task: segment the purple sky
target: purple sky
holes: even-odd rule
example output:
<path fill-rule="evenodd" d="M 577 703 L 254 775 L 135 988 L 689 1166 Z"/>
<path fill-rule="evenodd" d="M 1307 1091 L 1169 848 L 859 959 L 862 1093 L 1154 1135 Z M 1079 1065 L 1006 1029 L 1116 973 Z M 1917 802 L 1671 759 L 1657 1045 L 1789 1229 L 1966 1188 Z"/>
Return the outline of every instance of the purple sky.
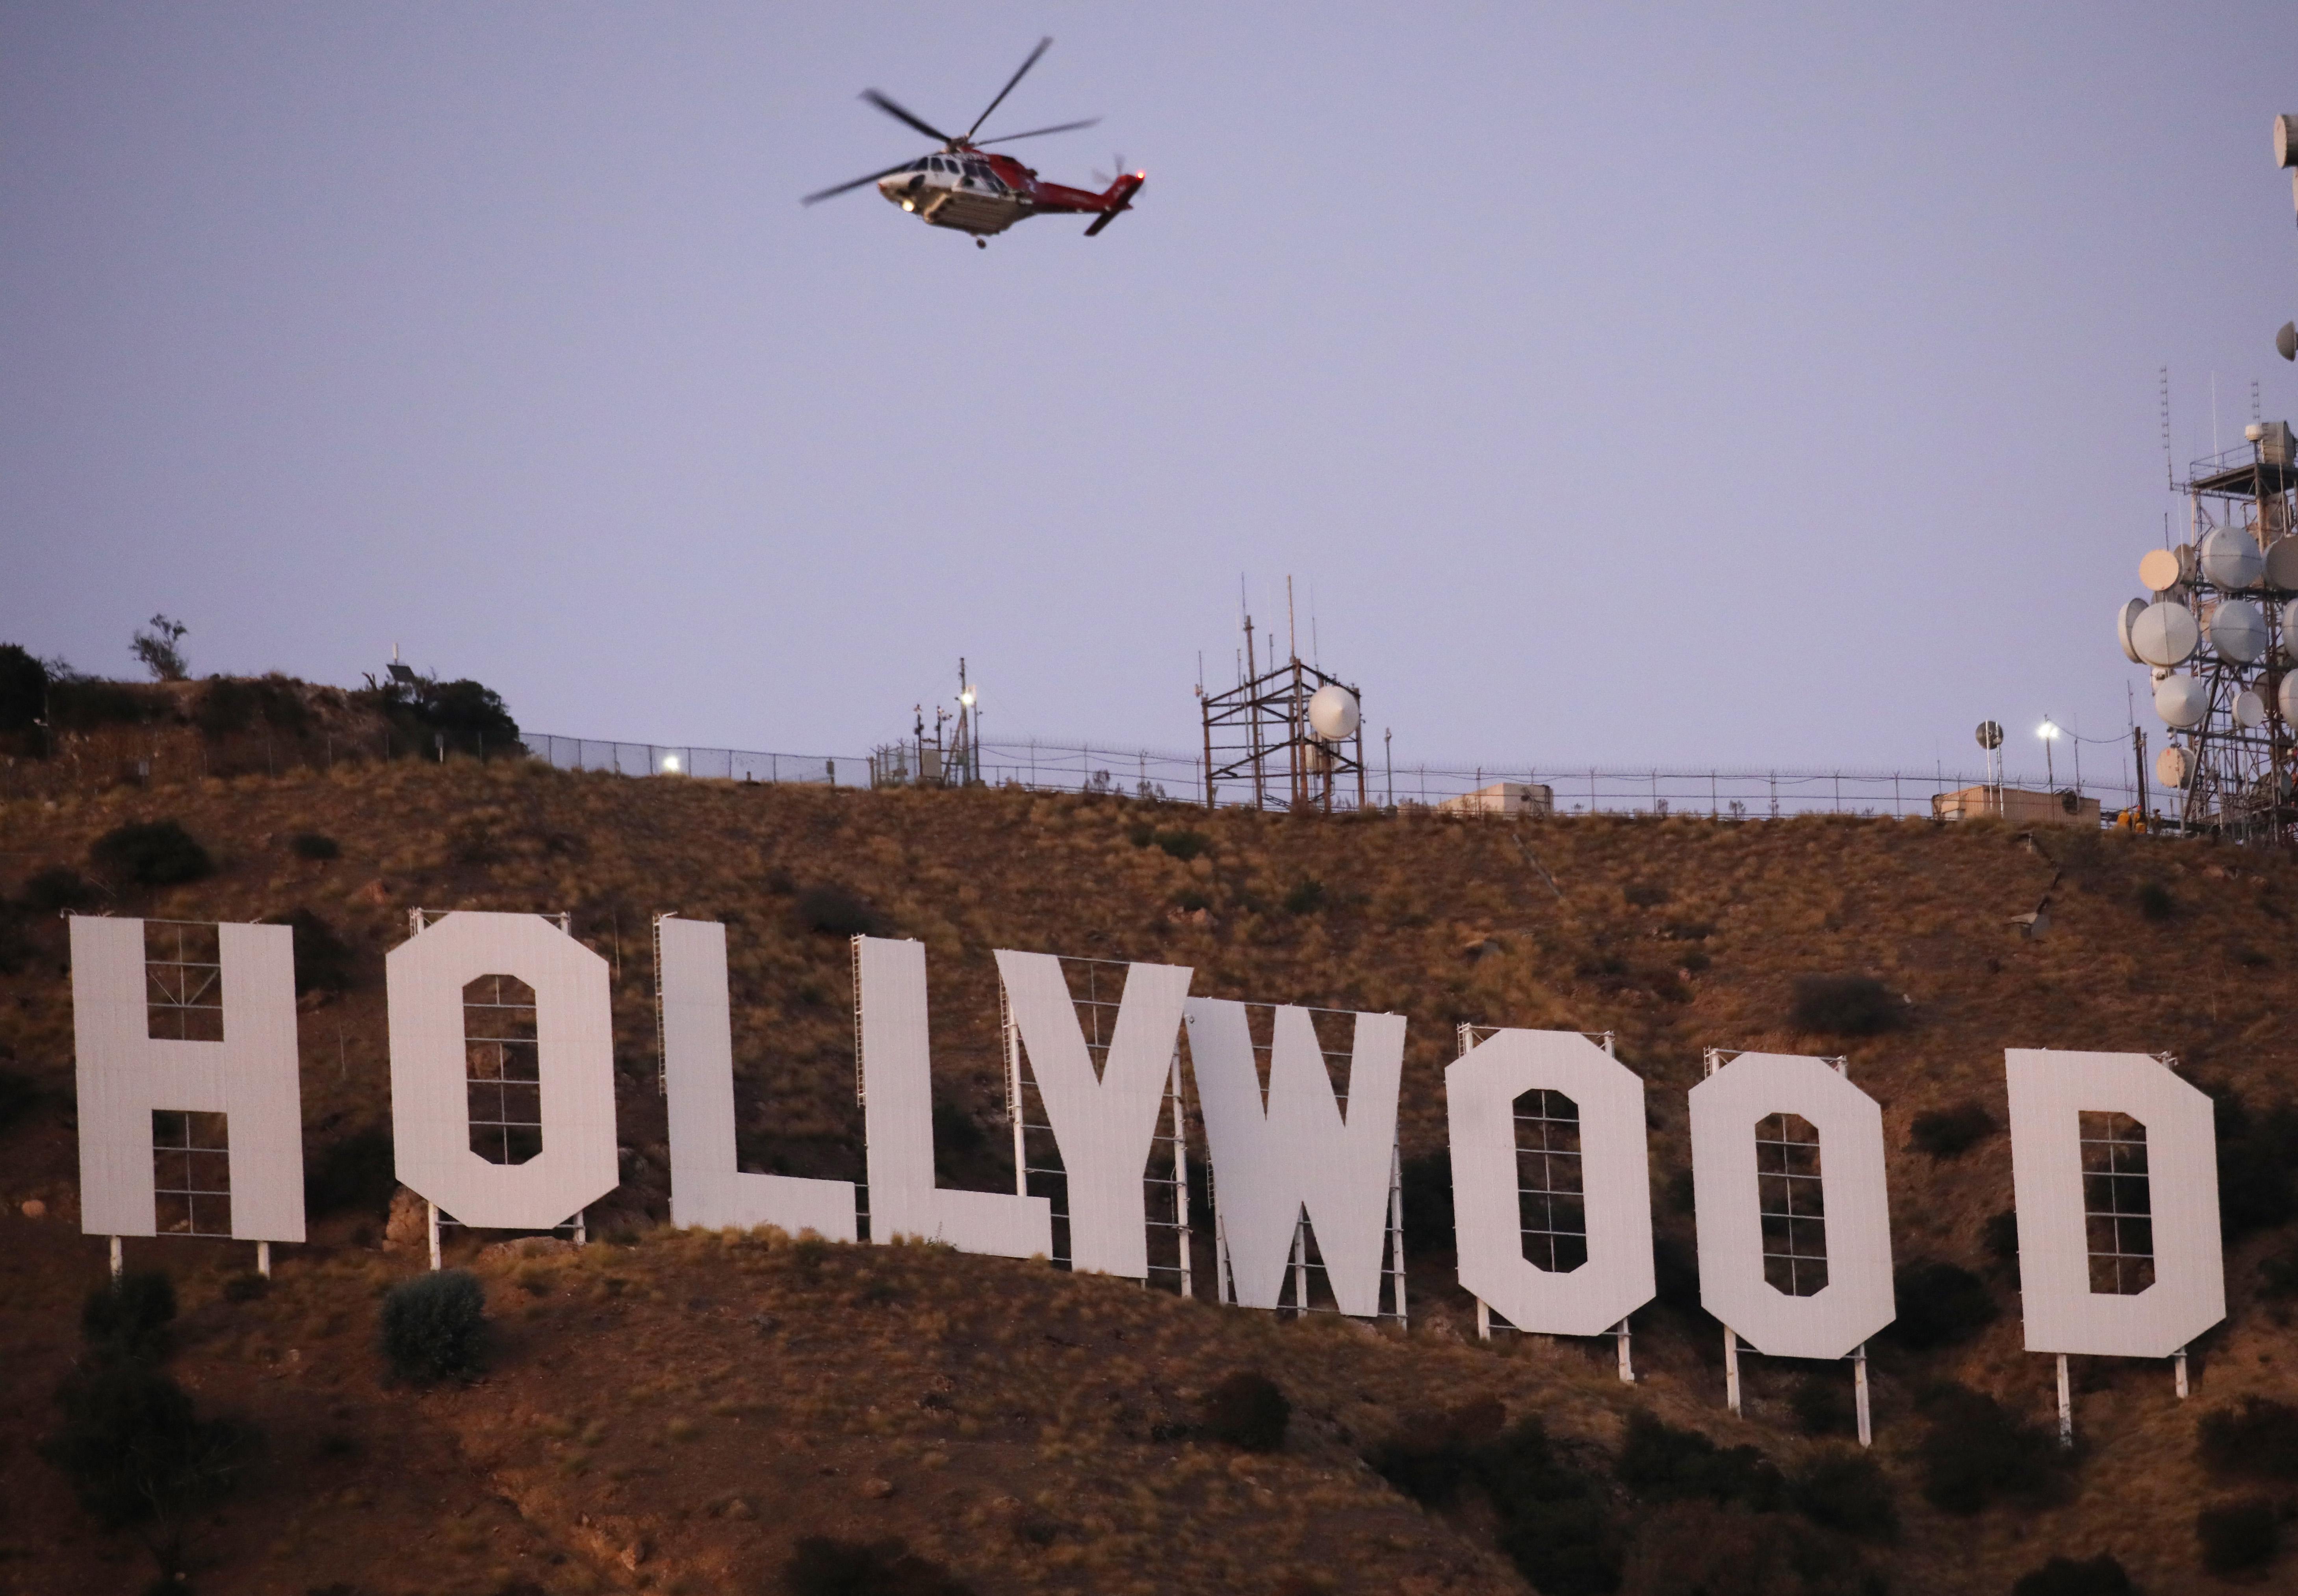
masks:
<path fill-rule="evenodd" d="M 2179 463 L 2211 449 L 2239 441 L 2256 378 L 2269 418 L 2298 412 L 2272 329 L 2298 310 L 2298 228 L 2268 145 L 2271 115 L 2298 107 L 2285 6 L 1684 9 L 1029 6 L 811 7 L 726 5 L 24 5 L 0 8 L 0 639 L 124 674 L 129 631 L 156 609 L 184 618 L 194 667 L 352 682 L 389 655 L 497 686 L 533 730 L 848 755 L 897 734 L 970 657 L 991 732 L 1188 748 L 1196 670 L 1230 682 L 1241 572 L 1259 621 L 1281 624 L 1287 571 L 1329 668 L 1364 683 L 1369 726 L 1395 728 L 1398 761 L 1930 765 L 1976 761 L 1969 728 L 1989 714 L 2013 726 L 2018 770 L 2044 711 L 2095 736 L 2121 732 L 2131 683 L 2110 622 L 2166 511 L 2156 369 L 2168 364 Z M 861 192 L 804 211 L 798 194 L 922 153 L 924 143 L 856 99 L 868 85 L 962 127 L 1045 31 L 1059 42 L 986 132 L 1103 113 L 1099 129 L 1015 146 L 1053 179 L 1082 183 L 1117 150 L 1150 177 L 1136 211 L 1089 242 L 1073 219 L 1032 220 L 980 251 Z"/>

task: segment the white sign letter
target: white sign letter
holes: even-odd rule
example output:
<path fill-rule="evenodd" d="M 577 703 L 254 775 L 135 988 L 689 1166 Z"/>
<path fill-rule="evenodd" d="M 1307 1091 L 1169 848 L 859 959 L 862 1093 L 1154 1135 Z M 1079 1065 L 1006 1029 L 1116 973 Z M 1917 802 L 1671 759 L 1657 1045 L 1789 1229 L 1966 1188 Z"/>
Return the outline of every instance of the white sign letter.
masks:
<path fill-rule="evenodd" d="M 1060 962 L 1054 955 L 997 950 L 996 965 L 1066 1171 L 1071 1269 L 1146 1279 L 1148 1271 L 1143 1181 L 1159 1114 L 1175 1061 L 1182 1012 L 1193 973 L 1189 968 L 1130 963 L 1102 1071 L 1097 1078 Z"/>
<path fill-rule="evenodd" d="M 1896 1317 L 1881 1109 L 1872 1098 L 1820 1058 L 1744 1052 L 1689 1093 L 1702 1307 L 1765 1354 L 1831 1360 L 1847 1355 Z"/>
<path fill-rule="evenodd" d="M 731 1021 L 724 926 L 665 916 L 657 924 L 674 1224 L 706 1228 L 776 1226 L 793 1235 L 810 1229 L 832 1240 L 853 1242 L 857 1236 L 854 1183 L 739 1171 L 737 1162 Z"/>
<path fill-rule="evenodd" d="M 455 911 L 386 955 L 393 1129 L 397 1178 L 468 1228 L 553 1228 L 618 1186 L 609 986 L 607 963 L 550 922 L 533 914 Z M 539 1102 L 540 1151 L 516 1162 L 492 1162 L 472 1149 L 472 1042 L 465 1027 L 467 987 L 490 976 L 509 978 L 533 991 L 534 1094 Z"/>
<path fill-rule="evenodd" d="M 220 924 L 218 929 L 222 1041 L 153 1038 L 149 1033 L 144 922 L 76 916 L 70 921 L 76 1046 L 83 1231 L 91 1235 L 155 1236 L 154 1111 L 226 1115 L 230 1235 L 237 1239 L 300 1242 L 305 1238 L 299 1070 L 292 932 L 285 926 Z M 186 1197 L 192 1214 L 198 1213 L 197 1197 Z"/>
<path fill-rule="evenodd" d="M 2011 1049 L 2006 1063 L 2026 1347 L 2035 1352 L 2168 1357 L 2224 1317 L 2225 1298 L 2212 1107 L 2208 1096 L 2155 1059 L 2143 1054 Z"/>
<path fill-rule="evenodd" d="M 1052 1254 L 1051 1203 L 1043 1197 L 938 1188 L 934 1169 L 925 953 L 922 943 L 857 937 L 857 996 L 861 1037 L 857 1063 L 863 1081 L 872 1240 L 883 1244 L 905 1234 L 941 1241 L 962 1252 L 1013 1257 Z"/>
<path fill-rule="evenodd" d="M 1265 1107 L 1244 1003 L 1193 997 L 1185 1005 L 1192 1064 L 1215 1175 L 1217 1217 L 1237 1302 L 1252 1307 L 1277 1308 L 1302 1211 L 1306 1207 L 1339 1310 L 1360 1318 L 1377 1315 L 1393 1158 L 1405 1016 L 1356 1013 L 1344 1122 L 1309 1010 L 1285 1005 L 1274 1007 L 1269 1085 Z"/>
<path fill-rule="evenodd" d="M 1652 1298 L 1655 1289 L 1643 1082 L 1579 1033 L 1501 1029 L 1447 1068 L 1446 1079 L 1459 1283 L 1523 1331 L 1590 1336 L 1606 1332 Z M 1584 1261 L 1553 1269 L 1554 1254 L 1544 1248 L 1527 1257 L 1516 1124 L 1517 1100 L 1535 1091 L 1567 1098 L 1577 1119 L 1577 1151 L 1545 1156 L 1549 1189 L 1573 1194 L 1550 1205 L 1554 1228 L 1584 1225 Z"/>

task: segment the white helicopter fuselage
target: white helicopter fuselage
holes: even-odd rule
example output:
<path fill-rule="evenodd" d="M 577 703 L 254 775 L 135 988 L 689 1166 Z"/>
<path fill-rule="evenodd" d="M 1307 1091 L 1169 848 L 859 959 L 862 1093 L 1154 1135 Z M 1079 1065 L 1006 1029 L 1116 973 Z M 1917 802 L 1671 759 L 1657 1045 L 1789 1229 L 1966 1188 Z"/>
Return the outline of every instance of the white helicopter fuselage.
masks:
<path fill-rule="evenodd" d="M 879 178 L 876 186 L 885 198 L 930 224 L 980 236 L 996 235 L 1037 211 L 1035 196 L 1008 186 L 986 161 L 977 156 L 937 153 L 921 158 L 910 167 Z"/>

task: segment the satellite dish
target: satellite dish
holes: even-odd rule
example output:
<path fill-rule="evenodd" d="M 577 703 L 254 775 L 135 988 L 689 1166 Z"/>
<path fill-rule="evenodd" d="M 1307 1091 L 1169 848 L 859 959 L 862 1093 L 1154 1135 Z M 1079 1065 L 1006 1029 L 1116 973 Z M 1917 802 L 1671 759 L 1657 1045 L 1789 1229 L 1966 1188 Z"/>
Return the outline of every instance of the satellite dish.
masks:
<path fill-rule="evenodd" d="M 2264 724 L 2268 714 L 2266 703 L 2259 692 L 2252 689 L 2244 689 L 2236 694 L 2233 705 L 2233 716 L 2236 723 L 2245 730 L 2253 730 Z"/>
<path fill-rule="evenodd" d="M 1357 698 L 1346 689 L 1332 682 L 1318 689 L 1308 703 L 1308 717 L 1311 729 L 1320 740 L 1332 743 L 1341 742 L 1355 733 L 1360 724 L 1360 714 Z"/>
<path fill-rule="evenodd" d="M 2285 536 L 2266 550 L 2263 567 L 2266 586 L 2288 591 L 2298 591 L 2298 537 Z"/>
<path fill-rule="evenodd" d="M 2275 339 L 2275 348 L 2286 361 L 2298 360 L 2298 324 L 2286 322 L 2277 334 Z"/>
<path fill-rule="evenodd" d="M 2154 704 L 2158 714 L 2166 724 L 2175 728 L 2185 729 L 2200 724 L 2207 713 L 2210 695 L 2206 682 L 2194 676 L 2173 674 L 2155 683 L 2153 693 Z"/>
<path fill-rule="evenodd" d="M 2147 607 L 2147 600 L 2132 599 L 2118 612 L 2117 622 L 2118 641 L 2128 659 L 2134 663 L 2143 663 L 2131 642 L 2130 628 L 2133 622 Z"/>
<path fill-rule="evenodd" d="M 1975 730 L 1976 740 L 1981 748 L 1991 751 L 2000 748 L 2004 740 L 2003 730 L 1998 724 L 1991 720 L 1980 722 Z"/>
<path fill-rule="evenodd" d="M 2258 605 L 2244 600 L 2227 600 L 2218 605 L 2207 622 L 2210 642 L 2223 657 L 2241 664 L 2253 664 L 2267 651 L 2267 619 Z"/>
<path fill-rule="evenodd" d="M 2192 611 L 2184 605 L 2171 600 L 2160 600 L 2147 607 L 2129 623 L 2131 649 L 2141 661 L 2153 666 L 2167 667 L 2180 665 L 2192 656 L 2200 641 L 2199 629 Z"/>
<path fill-rule="evenodd" d="M 2282 651 L 2286 659 L 2298 664 L 2298 599 L 2285 603 L 2281 609 L 2280 618 L 2282 625 Z"/>
<path fill-rule="evenodd" d="M 2189 750 L 2173 746 L 2163 748 L 2155 764 L 2156 777 L 2165 787 L 2183 790 L 2193 774 L 2194 762 Z"/>
<path fill-rule="evenodd" d="M 2277 701 L 2284 721 L 2298 725 L 2298 674 L 2286 674 L 2282 679 L 2277 692 Z"/>
<path fill-rule="evenodd" d="M 2178 560 L 2181 582 L 2190 585 L 2197 580 L 2200 574 L 2198 556 L 2195 545 L 2187 542 L 2175 545 L 2172 551 Z"/>
<path fill-rule="evenodd" d="M 2263 552 L 2246 529 L 2225 525 L 2207 533 L 2198 549 L 2202 573 L 2213 583 L 2224 589 L 2241 590 L 2256 585 L 2263 570 Z"/>
<path fill-rule="evenodd" d="M 2168 549 L 2158 549 L 2148 552 L 2139 562 L 2138 572 L 2142 585 L 2151 591 L 2158 593 L 2166 592 L 2178 584 L 2185 575 L 2178 551 Z"/>

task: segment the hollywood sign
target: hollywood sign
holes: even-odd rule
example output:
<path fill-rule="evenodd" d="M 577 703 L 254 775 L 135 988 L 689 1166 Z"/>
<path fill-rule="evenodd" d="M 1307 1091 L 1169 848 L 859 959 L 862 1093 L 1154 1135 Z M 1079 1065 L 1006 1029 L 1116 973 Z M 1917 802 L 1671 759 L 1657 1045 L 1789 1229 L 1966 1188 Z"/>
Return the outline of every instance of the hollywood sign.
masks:
<path fill-rule="evenodd" d="M 1190 968 L 1130 963 L 1098 1071 L 1058 957 L 1002 950 L 995 955 L 1004 1000 L 1066 1173 L 1068 1261 L 1075 1269 L 1148 1278 L 1146 1176 L 1184 1035 L 1215 1183 L 1215 1238 L 1224 1302 L 1266 1309 L 1304 1302 L 1304 1223 L 1340 1312 L 1376 1315 L 1385 1275 L 1401 1280 L 1396 1122 L 1406 1019 L 1356 1013 L 1343 1103 L 1308 1009 L 1274 1006 L 1264 1089 L 1245 1003 L 1190 995 Z M 456 912 L 427 924 L 386 956 L 393 1126 L 398 1180 L 464 1227 L 529 1230 L 559 1228 L 619 1185 L 608 970 L 603 958 L 536 914 Z M 2049 1353 L 2172 1357 L 2225 1314 L 2212 1112 L 2205 1096 L 2150 1055 L 2017 1049 L 2005 1053 L 2026 1347 Z M 1459 1285 L 1518 1330 L 1578 1336 L 1617 1331 L 1655 1293 L 1643 1081 L 1581 1033 L 1502 1029 L 1486 1035 L 1445 1071 Z M 1701 1302 L 1736 1337 L 1769 1354 L 1813 1360 L 1851 1356 L 1897 1315 L 1881 1108 L 1830 1060 L 1741 1052 L 1689 1092 Z M 226 1115 L 230 1236 L 266 1243 L 304 1239 L 297 1023 L 291 931 L 277 925 L 219 925 L 220 1041 L 152 1037 L 142 922 L 77 916 L 70 921 L 84 1230 L 112 1236 L 157 1235 L 153 1113 Z M 967 1253 L 1023 1258 L 1054 1254 L 1054 1212 L 1046 1196 L 941 1188 L 935 1178 L 925 955 L 918 942 L 856 938 L 857 1069 L 865 1121 L 868 1239 L 928 1238 Z M 657 971 L 674 1224 L 713 1228 L 771 1226 L 853 1243 L 864 1216 L 854 1182 L 740 1171 L 737 1161 L 725 929 L 717 923 L 663 917 Z M 466 988 L 486 977 L 512 977 L 532 988 L 541 1148 L 518 1162 L 494 1162 L 472 1151 Z M 1521 1104 L 1534 1092 L 1566 1097 L 1574 1112 L 1584 1261 L 1528 1253 L 1517 1134 Z M 1801 1294 L 1775 1284 L 1766 1263 L 1811 1253 L 1814 1214 L 1824 1285 Z M 1765 1142 L 1757 1127 L 1798 1121 L 1816 1135 Z M 1794 1181 L 1817 1186 L 1795 1239 Z M 2133 1290 L 2122 1266 L 2143 1256 L 2152 1272 Z"/>

